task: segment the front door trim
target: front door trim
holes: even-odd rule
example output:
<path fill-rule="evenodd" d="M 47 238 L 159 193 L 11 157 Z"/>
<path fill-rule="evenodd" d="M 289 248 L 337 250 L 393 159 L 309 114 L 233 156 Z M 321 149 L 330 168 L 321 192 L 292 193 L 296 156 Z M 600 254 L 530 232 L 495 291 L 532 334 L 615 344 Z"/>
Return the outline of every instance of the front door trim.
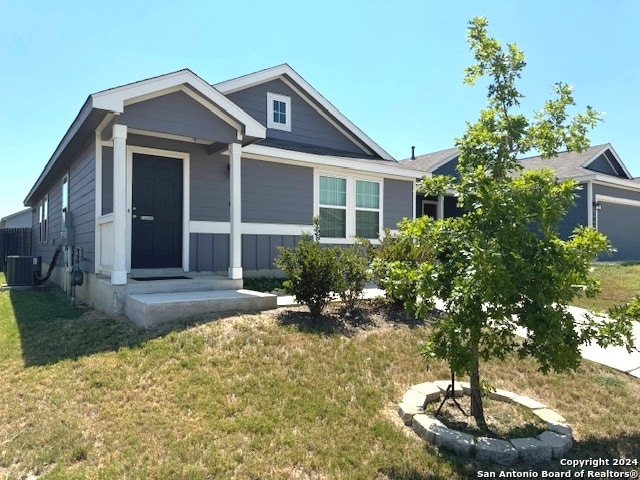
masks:
<path fill-rule="evenodd" d="M 151 155 L 170 158 L 181 159 L 183 167 L 182 232 L 182 267 L 185 272 L 189 272 L 189 229 L 190 207 L 190 153 L 127 145 L 127 198 L 126 207 L 127 211 L 126 256 L 127 262 L 126 264 L 127 272 L 131 272 L 132 229 L 132 205 L 133 183 L 133 156 L 135 153 Z"/>

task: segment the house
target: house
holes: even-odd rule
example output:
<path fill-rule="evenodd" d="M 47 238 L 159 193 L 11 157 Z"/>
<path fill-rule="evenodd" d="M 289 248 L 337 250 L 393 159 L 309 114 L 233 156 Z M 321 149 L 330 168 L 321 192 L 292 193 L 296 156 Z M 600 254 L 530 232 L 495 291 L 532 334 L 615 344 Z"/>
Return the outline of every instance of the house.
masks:
<path fill-rule="evenodd" d="M 32 215 L 30 207 L 29 209 L 24 209 L 18 212 L 8 215 L 4 217 L 0 218 L 0 229 L 7 228 L 31 228 L 32 224 Z"/>
<path fill-rule="evenodd" d="M 46 269 L 59 248 L 65 251 L 53 268 L 52 280 L 67 286 L 74 256 L 85 278 L 76 295 L 107 313 L 121 313 L 134 280 L 199 272 L 224 275 L 241 287 L 243 276 L 272 273 L 278 245 L 294 246 L 303 231 L 313 232 L 313 217 L 320 217 L 323 243 L 350 244 L 356 235 L 375 239 L 384 228 L 394 228 L 401 218 L 414 216 L 415 171 L 400 164 L 345 116 L 289 66 L 285 64 L 212 85 L 187 69 L 90 94 L 23 203 L 33 209 L 34 255 L 41 256 Z"/>
<path fill-rule="evenodd" d="M 544 159 L 538 156 L 521 159 L 524 170 L 530 170 L 546 168 L 554 171 L 559 180 L 572 179 L 579 183 L 574 207 L 568 212 L 559 226 L 559 232 L 562 238 L 567 238 L 576 226 L 581 225 L 592 227 L 605 234 L 617 251 L 611 255 L 602 256 L 601 260 L 640 260 L 640 182 L 632 176 L 610 143 L 591 147 L 582 152 L 563 152 L 550 159 Z M 458 149 L 453 148 L 401 161 L 404 165 L 411 166 L 423 173 L 456 175 L 456 167 L 459 154 Z M 437 219 L 459 214 L 454 196 L 432 197 L 425 197 L 421 194 L 416 194 L 416 207 L 417 215 L 430 215 Z"/>

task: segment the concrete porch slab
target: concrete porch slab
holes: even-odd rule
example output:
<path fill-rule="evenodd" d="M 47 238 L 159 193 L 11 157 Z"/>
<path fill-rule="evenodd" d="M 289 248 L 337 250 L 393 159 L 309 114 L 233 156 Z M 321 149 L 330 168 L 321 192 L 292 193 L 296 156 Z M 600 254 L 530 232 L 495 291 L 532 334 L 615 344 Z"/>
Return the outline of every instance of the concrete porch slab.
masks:
<path fill-rule="evenodd" d="M 270 294 L 241 289 L 237 290 L 200 291 L 182 292 L 135 294 L 128 295 L 125 302 L 124 311 L 125 315 L 136 324 L 143 327 L 149 327 L 179 319 L 209 313 L 228 311 L 248 312 L 272 309 L 277 307 L 277 296 Z"/>

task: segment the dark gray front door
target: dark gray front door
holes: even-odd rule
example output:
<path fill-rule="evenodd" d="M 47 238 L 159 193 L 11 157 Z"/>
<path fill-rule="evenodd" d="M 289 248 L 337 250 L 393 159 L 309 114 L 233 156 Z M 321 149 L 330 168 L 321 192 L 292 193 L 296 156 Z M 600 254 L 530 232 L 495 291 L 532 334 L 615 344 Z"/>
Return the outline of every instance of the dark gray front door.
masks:
<path fill-rule="evenodd" d="M 182 214 L 183 192 L 183 173 L 182 160 L 143 154 L 134 154 L 133 159 L 132 202 L 132 255 L 131 264 L 132 268 L 173 268 L 182 266 Z"/>

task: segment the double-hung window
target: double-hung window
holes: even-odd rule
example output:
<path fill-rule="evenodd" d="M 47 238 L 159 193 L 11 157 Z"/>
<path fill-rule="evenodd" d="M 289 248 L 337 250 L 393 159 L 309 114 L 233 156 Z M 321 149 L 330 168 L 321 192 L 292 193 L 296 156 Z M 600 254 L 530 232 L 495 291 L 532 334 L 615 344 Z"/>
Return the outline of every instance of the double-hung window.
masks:
<path fill-rule="evenodd" d="M 356 180 L 356 203 L 355 218 L 356 236 L 370 239 L 378 237 L 380 228 L 380 183 L 376 182 L 361 180 Z"/>
<path fill-rule="evenodd" d="M 40 243 L 46 243 L 48 238 L 48 208 L 49 200 L 47 194 L 44 199 L 40 201 L 39 206 L 39 239 Z"/>
<path fill-rule="evenodd" d="M 291 131 L 291 98 L 287 96 L 272 93 L 268 92 L 267 95 L 267 127 L 287 131 Z"/>
<path fill-rule="evenodd" d="M 318 201 L 321 237 L 327 239 L 349 239 L 356 237 L 375 239 L 379 237 L 381 222 L 381 182 L 377 181 L 348 178 L 326 175 L 320 175 L 318 183 Z"/>
<path fill-rule="evenodd" d="M 347 210 L 347 180 L 344 178 L 324 176 L 320 176 L 319 188 L 320 222 L 320 233 L 321 237 L 334 238 L 346 238 Z"/>

